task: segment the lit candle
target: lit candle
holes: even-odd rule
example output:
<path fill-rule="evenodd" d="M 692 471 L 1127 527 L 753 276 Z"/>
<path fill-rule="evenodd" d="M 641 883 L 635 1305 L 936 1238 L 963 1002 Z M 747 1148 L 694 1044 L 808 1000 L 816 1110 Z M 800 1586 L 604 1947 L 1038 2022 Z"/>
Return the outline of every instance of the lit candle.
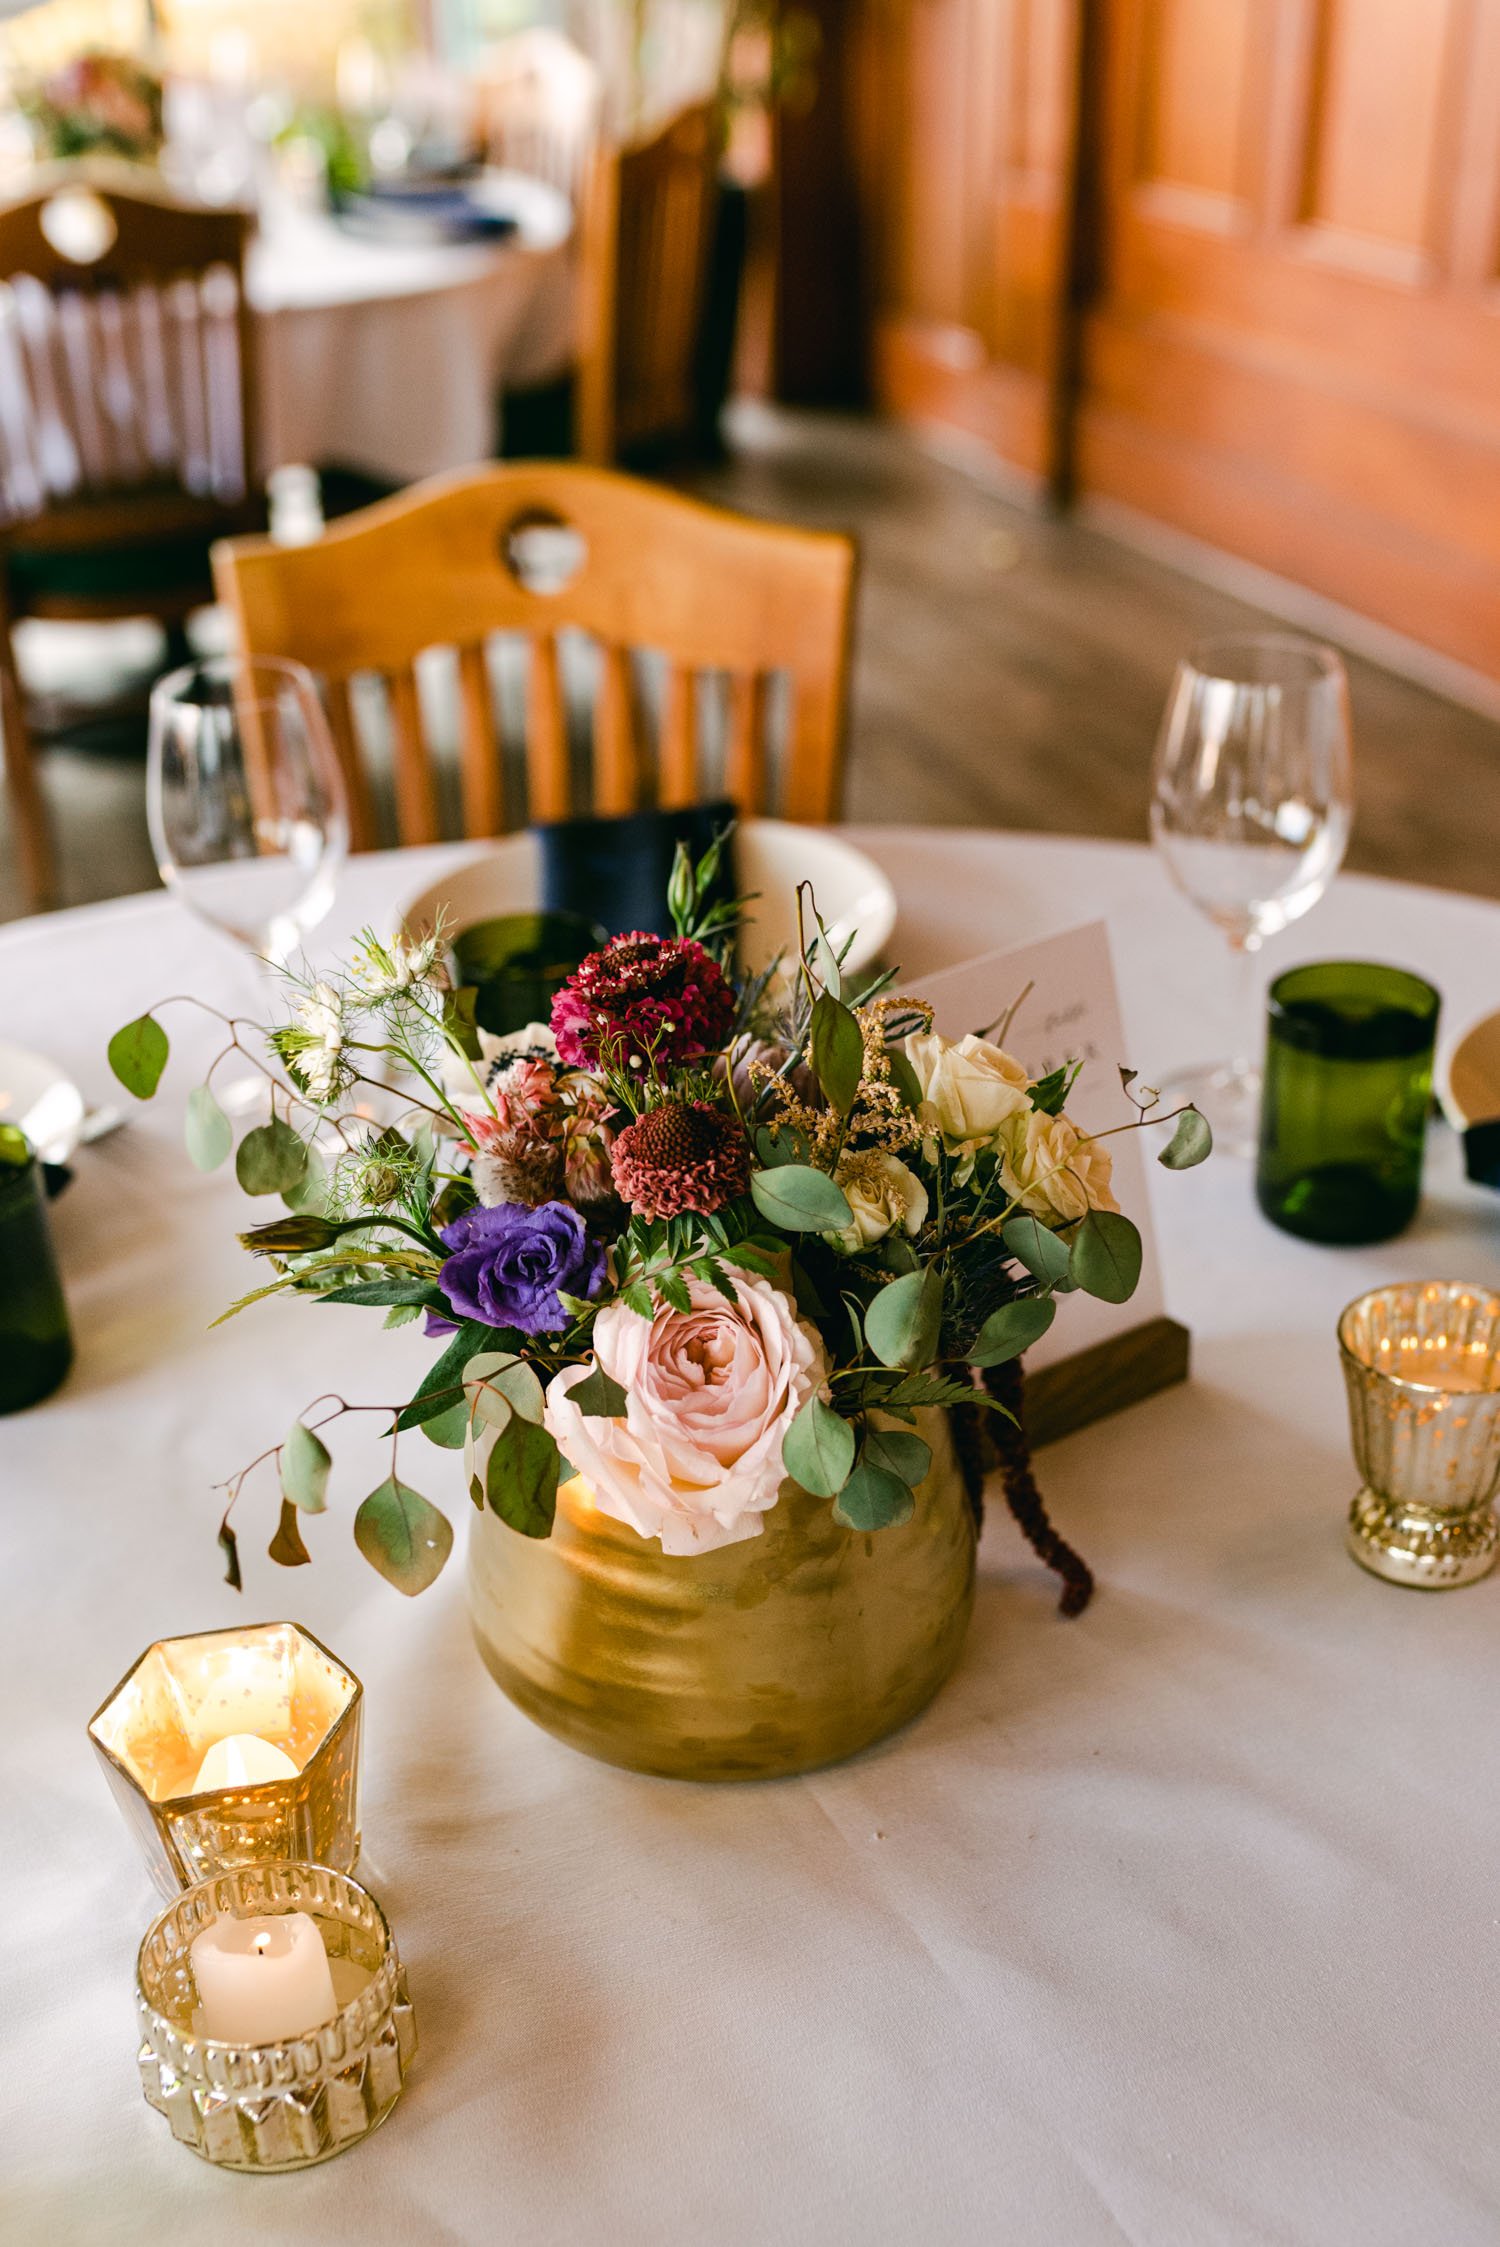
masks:
<path fill-rule="evenodd" d="M 202 2033 L 210 2038 L 242 2045 L 268 2045 L 305 2034 L 333 2017 L 338 2009 L 325 1944 L 315 1921 L 303 1912 L 216 1920 L 190 1943 L 190 1957 L 201 2004 Z"/>
<path fill-rule="evenodd" d="M 242 1733 L 228 1736 L 214 1743 L 202 1759 L 191 1791 L 196 1794 L 236 1787 L 249 1787 L 270 1781 L 298 1777 L 298 1765 L 282 1750 L 254 1734 Z"/>

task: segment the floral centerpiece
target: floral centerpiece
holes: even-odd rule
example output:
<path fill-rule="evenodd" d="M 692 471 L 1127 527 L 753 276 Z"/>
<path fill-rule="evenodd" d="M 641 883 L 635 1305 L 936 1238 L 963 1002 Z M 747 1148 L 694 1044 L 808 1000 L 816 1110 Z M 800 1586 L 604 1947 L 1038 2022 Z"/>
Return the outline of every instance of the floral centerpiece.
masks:
<path fill-rule="evenodd" d="M 45 157 L 65 161 L 92 154 L 107 154 L 138 163 L 155 163 L 163 145 L 163 91 L 160 79 L 130 55 L 103 50 L 86 50 L 20 92 L 19 104 Z"/>
<path fill-rule="evenodd" d="M 289 1206 L 240 1236 L 270 1275 L 244 1302 L 283 1292 L 424 1325 L 439 1347 L 414 1395 L 377 1406 L 324 1397 L 267 1453 L 229 1478 L 221 1538 L 231 1583 L 241 1579 L 233 1512 L 255 1471 L 276 1472 L 281 1499 L 271 1558 L 304 1562 L 303 1519 L 325 1509 L 333 1461 L 325 1435 L 349 1411 L 382 1412 L 396 1445 L 415 1430 L 462 1454 L 470 1500 L 523 1541 L 550 1537 L 564 1486 L 581 1477 L 592 1508 L 667 1559 L 695 1566 L 761 1537 L 793 1489 L 826 1519 L 819 1536 L 873 1540 L 913 1522 L 933 1461 L 932 1408 L 997 1411 L 984 1384 L 1046 1331 L 1070 1289 L 1122 1302 L 1140 1273 L 1141 1237 L 1113 1194 L 1108 1136 L 1082 1132 L 1066 1113 L 1075 1067 L 1033 1078 L 996 1034 L 938 1035 L 928 1006 L 879 977 L 854 988 L 809 896 L 799 957 L 751 978 L 731 966 L 736 908 L 705 909 L 719 846 L 696 868 L 680 857 L 671 889 L 674 935 L 624 934 L 585 961 L 559 992 L 550 1020 L 501 1039 L 474 1030 L 467 994 L 450 988 L 441 936 L 366 938 L 344 972 L 290 983 L 290 1018 L 257 1038 L 230 1020 L 224 1051 L 188 1101 L 188 1152 L 205 1168 L 233 1156 L 241 1187 Z M 453 1529 L 392 1454 L 392 1472 L 353 1514 L 358 1549 L 400 1591 L 419 1593 L 445 1566 Z M 212 1081 L 225 1057 L 250 1050 L 266 1071 L 271 1114 L 234 1143 Z M 109 1057 L 129 1090 L 149 1097 L 168 1059 L 167 1033 L 149 1013 L 116 1034 Z M 1184 1168 L 1208 1153 L 1208 1128 L 1191 1108 L 1179 1112 L 1162 1162 Z M 1129 1130 L 1155 1115 L 1157 1100 L 1122 1071 Z"/>

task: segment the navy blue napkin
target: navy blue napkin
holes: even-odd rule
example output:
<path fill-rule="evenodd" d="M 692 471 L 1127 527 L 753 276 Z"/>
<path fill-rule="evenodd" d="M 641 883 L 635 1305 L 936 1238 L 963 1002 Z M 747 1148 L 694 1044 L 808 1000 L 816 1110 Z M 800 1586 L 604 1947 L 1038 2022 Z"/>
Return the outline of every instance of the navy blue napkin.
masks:
<path fill-rule="evenodd" d="M 678 843 L 684 843 L 695 862 L 736 817 L 734 804 L 726 800 L 674 810 L 648 810 L 621 816 L 586 816 L 535 827 L 541 859 L 541 902 L 545 910 L 579 914 L 605 927 L 611 936 L 638 930 L 664 935 L 672 933 L 666 897 Z M 709 902 L 731 900 L 739 894 L 734 865 L 734 837 L 729 837 Z"/>
<path fill-rule="evenodd" d="M 1473 1124 L 1463 1135 L 1467 1176 L 1474 1183 L 1500 1190 L 1500 1119 Z"/>

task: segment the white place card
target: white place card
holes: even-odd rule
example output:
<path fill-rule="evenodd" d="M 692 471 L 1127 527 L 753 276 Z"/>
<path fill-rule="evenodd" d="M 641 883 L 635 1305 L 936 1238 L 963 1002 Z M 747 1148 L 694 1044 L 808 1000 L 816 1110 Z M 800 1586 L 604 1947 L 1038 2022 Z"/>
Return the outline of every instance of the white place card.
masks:
<path fill-rule="evenodd" d="M 921 979 L 921 996 L 934 1006 L 934 1027 L 950 1040 L 994 1025 L 1031 985 L 1006 1034 L 1006 1046 L 1037 1078 L 1072 1059 L 1083 1064 L 1067 1103 L 1067 1114 L 1082 1129 L 1098 1133 L 1131 1121 L 1133 1112 L 1120 1083 L 1119 1066 L 1129 1066 L 1106 923 L 1089 923 L 1029 945 L 994 951 Z M 1144 1252 L 1142 1275 L 1134 1296 L 1124 1305 L 1110 1305 L 1076 1292 L 1062 1298 L 1054 1326 L 1027 1354 L 1027 1366 L 1040 1369 L 1164 1315 L 1160 1261 L 1154 1240 L 1145 1164 L 1153 1134 L 1129 1131 L 1110 1140 L 1116 1197 L 1141 1232 Z"/>

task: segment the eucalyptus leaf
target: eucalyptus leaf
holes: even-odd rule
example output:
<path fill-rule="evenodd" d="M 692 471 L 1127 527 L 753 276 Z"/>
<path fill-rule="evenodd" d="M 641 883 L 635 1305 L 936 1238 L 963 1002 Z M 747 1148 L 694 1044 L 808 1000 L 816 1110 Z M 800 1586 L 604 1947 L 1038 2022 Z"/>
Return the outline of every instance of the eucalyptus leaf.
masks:
<path fill-rule="evenodd" d="M 1207 1120 L 1197 1109 L 1190 1106 L 1179 1114 L 1171 1140 L 1158 1156 L 1159 1163 L 1170 1170 L 1183 1170 L 1194 1167 L 1206 1159 L 1212 1150 L 1213 1142 L 1211 1129 Z"/>
<path fill-rule="evenodd" d="M 789 1164 L 770 1170 L 760 1169 L 751 1174 L 751 1192 L 759 1213 L 786 1231 L 840 1232 L 852 1222 L 852 1214 L 843 1191 L 823 1172 L 808 1166 Z"/>
<path fill-rule="evenodd" d="M 1070 1256 L 1070 1271 L 1078 1287 L 1099 1300 L 1121 1304 L 1133 1294 L 1140 1277 L 1143 1253 L 1141 1235 L 1131 1220 L 1116 1211 L 1090 1210 L 1074 1235 Z"/>
<path fill-rule="evenodd" d="M 354 1520 L 354 1539 L 364 1558 L 398 1590 L 412 1597 L 428 1587 L 440 1573 L 452 1549 L 453 1531 L 445 1516 L 418 1492 L 391 1475 L 361 1503 Z"/>
<path fill-rule="evenodd" d="M 1070 1255 L 1067 1243 L 1028 1211 L 1010 1218 L 1002 1228 L 1002 1241 L 1006 1251 L 1045 1286 L 1064 1286 L 1070 1283 Z"/>
<path fill-rule="evenodd" d="M 300 1420 L 295 1421 L 281 1447 L 279 1465 L 280 1484 L 285 1499 L 303 1511 L 316 1514 L 325 1510 L 327 1484 L 332 1463 L 330 1453 L 320 1437 Z"/>
<path fill-rule="evenodd" d="M 783 1123 L 775 1127 L 762 1126 L 755 1132 L 755 1153 L 762 1167 L 768 1170 L 795 1164 L 805 1164 L 808 1151 L 806 1135 L 794 1125 Z"/>
<path fill-rule="evenodd" d="M 168 1036 L 152 1015 L 147 1013 L 121 1028 L 109 1041 L 106 1055 L 115 1077 L 138 1099 L 146 1100 L 152 1097 L 158 1086 L 170 1052 Z"/>
<path fill-rule="evenodd" d="M 932 1457 L 931 1446 L 921 1437 L 909 1431 L 872 1427 L 867 1430 L 862 1456 L 864 1464 L 881 1468 L 895 1475 L 914 1491 L 920 1485 L 930 1468 Z"/>
<path fill-rule="evenodd" d="M 810 1058 L 822 1090 L 832 1107 L 845 1116 L 853 1107 L 858 1094 L 863 1069 L 864 1051 L 862 1032 L 854 1015 L 831 991 L 822 992 L 812 1007 L 810 1034 Z"/>
<path fill-rule="evenodd" d="M 207 1085 L 199 1085 L 188 1096 L 185 1137 L 188 1154 L 195 1167 L 206 1173 L 216 1169 L 228 1158 L 233 1146 L 233 1127 Z"/>
<path fill-rule="evenodd" d="M 459 1328 L 429 1371 L 412 1400 L 396 1417 L 395 1427 L 398 1432 L 417 1426 L 445 1412 L 456 1402 L 463 1403 L 462 1388 L 465 1365 L 485 1344 L 494 1342 L 497 1330 L 476 1321 L 466 1321 Z"/>
<path fill-rule="evenodd" d="M 236 1591 L 242 1591 L 243 1587 L 236 1534 L 226 1519 L 221 1523 L 217 1536 L 217 1542 L 225 1560 L 225 1582 Z"/>
<path fill-rule="evenodd" d="M 943 1275 L 935 1264 L 922 1271 L 905 1274 L 887 1283 L 871 1298 L 864 1315 L 865 1339 L 871 1351 L 884 1365 L 914 1371 L 930 1364 L 937 1347 L 942 1313 Z"/>
<path fill-rule="evenodd" d="M 527 1537 L 544 1538 L 550 1535 L 554 1519 L 561 1458 L 555 1439 L 544 1429 L 521 1417 L 513 1417 L 508 1427 L 499 1434 L 489 1454 L 485 1472 L 485 1493 L 490 1508 L 514 1530 Z"/>
<path fill-rule="evenodd" d="M 796 1414 L 782 1441 L 782 1461 L 787 1473 L 806 1491 L 826 1499 L 838 1496 L 854 1465 L 855 1437 L 850 1423 L 815 1395 Z"/>
<path fill-rule="evenodd" d="M 898 1525 L 910 1519 L 914 1509 L 913 1491 L 901 1477 L 882 1466 L 862 1463 L 850 1476 L 834 1504 L 834 1518 L 844 1526 L 856 1531 L 871 1532 Z"/>
<path fill-rule="evenodd" d="M 274 1119 L 250 1131 L 241 1142 L 236 1157 L 236 1177 L 243 1191 L 252 1196 L 284 1193 L 295 1187 L 305 1174 L 307 1167 L 307 1148 L 294 1130 L 280 1118 Z"/>
<path fill-rule="evenodd" d="M 455 1450 L 463 1448 L 468 1425 L 468 1409 L 465 1401 L 461 1400 L 421 1423 L 421 1431 L 432 1443 L 441 1448 Z"/>
<path fill-rule="evenodd" d="M 542 1422 L 545 1399 L 541 1384 L 531 1365 L 515 1352 L 480 1352 L 470 1358 L 464 1369 L 465 1393 L 476 1392 L 469 1399 L 471 1411 L 484 1416 L 478 1400 L 480 1392 L 505 1401 L 509 1408 L 522 1417 L 537 1424 Z M 502 1424 L 507 1416 L 496 1412 L 495 1424 Z"/>
<path fill-rule="evenodd" d="M 267 1549 L 269 1558 L 280 1566 L 291 1567 L 309 1564 L 311 1557 L 301 1537 L 296 1503 L 283 1496 L 278 1527 Z"/>
<path fill-rule="evenodd" d="M 624 1388 L 596 1364 L 582 1381 L 570 1387 L 567 1394 L 580 1412 L 588 1416 L 613 1419 L 623 1417 L 627 1411 L 628 1397 Z"/>
<path fill-rule="evenodd" d="M 1056 1303 L 1050 1295 L 1041 1294 L 1028 1296 L 1001 1306 L 985 1322 L 968 1357 L 968 1363 L 980 1368 L 996 1366 L 1017 1358 L 1049 1329 L 1056 1315 Z"/>

